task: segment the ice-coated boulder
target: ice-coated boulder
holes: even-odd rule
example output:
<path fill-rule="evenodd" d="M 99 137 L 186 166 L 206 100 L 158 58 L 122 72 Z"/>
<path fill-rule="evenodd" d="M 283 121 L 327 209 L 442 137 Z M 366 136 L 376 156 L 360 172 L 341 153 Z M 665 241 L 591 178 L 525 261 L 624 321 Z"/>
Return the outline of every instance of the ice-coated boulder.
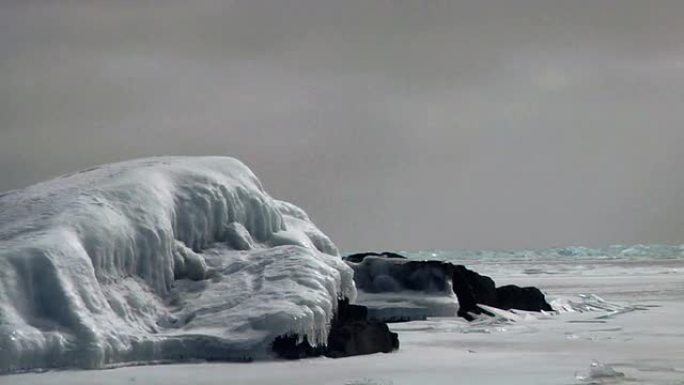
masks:
<path fill-rule="evenodd" d="M 66 367 L 99 368 L 117 365 L 202 359 L 217 360 L 241 360 L 273 357 L 271 343 L 278 336 L 294 333 L 306 337 L 314 346 L 325 345 L 339 298 L 355 298 L 352 270 L 342 261 L 334 244 L 312 223 L 302 209 L 270 197 L 255 176 L 243 163 L 228 157 L 163 157 L 120 162 L 68 175 L 22 189 L 0 194 L 0 372 Z"/>

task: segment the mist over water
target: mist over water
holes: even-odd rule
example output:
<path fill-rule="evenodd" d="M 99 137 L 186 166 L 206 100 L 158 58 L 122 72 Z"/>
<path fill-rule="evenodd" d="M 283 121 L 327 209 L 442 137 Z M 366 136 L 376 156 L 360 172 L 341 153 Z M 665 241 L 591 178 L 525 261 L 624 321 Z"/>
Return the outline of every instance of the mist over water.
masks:
<path fill-rule="evenodd" d="M 247 163 L 275 197 L 298 203 L 343 250 L 382 249 L 488 249 L 648 243 L 680 244 L 684 226 L 684 109 L 684 1 L 429 1 L 193 1 L 12 1 L 0 3 L 0 191 L 23 187 L 44 179 L 106 162 L 153 155 L 232 155 Z"/>

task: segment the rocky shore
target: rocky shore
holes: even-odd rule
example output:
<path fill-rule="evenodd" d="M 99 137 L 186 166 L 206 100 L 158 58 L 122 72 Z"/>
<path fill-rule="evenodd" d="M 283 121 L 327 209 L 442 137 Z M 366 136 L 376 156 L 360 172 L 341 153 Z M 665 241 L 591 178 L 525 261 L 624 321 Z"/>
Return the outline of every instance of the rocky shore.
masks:
<path fill-rule="evenodd" d="M 422 313 L 413 307 L 399 308 L 385 313 L 363 303 L 351 304 L 346 298 L 339 300 L 337 313 L 331 325 L 327 346 L 312 346 L 308 340 L 295 334 L 278 337 L 271 347 L 278 357 L 289 359 L 295 359 L 318 356 L 325 356 L 334 358 L 393 351 L 399 348 L 398 335 L 389 330 L 387 323 L 415 320 L 417 314 L 427 314 L 423 318 L 430 314 L 448 315 L 449 309 L 455 310 L 455 315 L 471 321 L 482 315 L 491 315 L 482 305 L 508 310 L 513 309 L 529 311 L 553 311 L 539 288 L 510 285 L 497 287 L 493 279 L 468 269 L 464 266 L 436 260 L 410 260 L 400 254 L 389 252 L 369 252 L 349 255 L 343 259 L 354 271 L 354 282 L 360 294 L 366 293 L 396 297 L 398 302 L 405 296 L 413 298 L 423 296 L 455 296 L 458 303 L 457 307 L 453 302 L 436 310 L 427 305 Z"/>

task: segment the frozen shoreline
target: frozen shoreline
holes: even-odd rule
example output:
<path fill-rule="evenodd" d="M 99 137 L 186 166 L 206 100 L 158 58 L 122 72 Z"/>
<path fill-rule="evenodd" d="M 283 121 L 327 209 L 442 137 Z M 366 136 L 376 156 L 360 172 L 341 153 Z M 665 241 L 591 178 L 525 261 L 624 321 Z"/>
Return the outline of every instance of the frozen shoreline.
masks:
<path fill-rule="evenodd" d="M 439 318 L 393 325 L 393 330 L 400 334 L 401 349 L 394 353 L 336 359 L 307 359 L 299 361 L 279 361 L 244 364 L 191 364 L 131 367 L 98 371 L 62 371 L 0 376 L 0 384 L 128 384 L 135 383 L 171 385 L 178 384 L 315 384 L 346 385 L 453 384 L 460 379 L 475 384 L 537 384 L 542 385 L 647 383 L 652 384 L 681 384 L 684 377 L 684 327 L 681 321 L 684 309 L 684 259 L 663 261 L 653 260 L 647 268 L 629 263 L 609 265 L 598 261 L 583 261 L 584 267 L 557 274 L 518 274 L 518 270 L 512 268 L 508 276 L 500 272 L 493 275 L 497 282 L 538 286 L 549 294 L 550 299 L 559 298 L 568 299 L 582 293 L 601 295 L 607 302 L 636 308 L 624 312 L 603 310 L 569 313 L 545 317 L 525 317 L 517 322 L 493 321 L 470 323 L 458 318 Z M 470 264 L 474 270 L 488 273 L 486 265 Z M 591 364 L 595 360 L 607 366 L 595 368 L 592 378 Z M 572 259 L 555 263 L 572 265 Z"/>

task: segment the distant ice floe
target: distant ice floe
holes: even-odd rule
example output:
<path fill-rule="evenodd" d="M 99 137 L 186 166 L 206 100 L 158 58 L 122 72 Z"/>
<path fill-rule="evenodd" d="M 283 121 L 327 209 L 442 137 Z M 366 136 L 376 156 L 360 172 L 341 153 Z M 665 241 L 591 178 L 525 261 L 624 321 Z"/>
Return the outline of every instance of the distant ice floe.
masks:
<path fill-rule="evenodd" d="M 356 298 L 352 270 L 341 260 L 334 244 L 313 225 L 305 213 L 294 205 L 271 198 L 251 171 L 237 160 L 224 157 L 165 157 L 129 161 L 95 168 L 0 195 L 0 372 L 63 367 L 99 368 L 120 365 L 197 359 L 248 360 L 268 357 L 270 342 L 278 335 L 296 333 L 315 344 L 324 343 L 339 297 Z"/>
<path fill-rule="evenodd" d="M 641 260 L 647 261 L 656 260 L 673 260 L 684 258 L 684 245 L 672 245 L 649 244 L 645 245 L 616 245 L 600 248 L 591 248 L 578 246 L 543 249 L 511 250 L 439 250 L 408 252 L 401 252 L 416 259 L 433 259 L 462 262 L 466 264 L 470 261 L 481 263 L 502 261 L 513 262 L 551 262 L 561 260 L 572 260 L 576 262 L 586 261 Z"/>

